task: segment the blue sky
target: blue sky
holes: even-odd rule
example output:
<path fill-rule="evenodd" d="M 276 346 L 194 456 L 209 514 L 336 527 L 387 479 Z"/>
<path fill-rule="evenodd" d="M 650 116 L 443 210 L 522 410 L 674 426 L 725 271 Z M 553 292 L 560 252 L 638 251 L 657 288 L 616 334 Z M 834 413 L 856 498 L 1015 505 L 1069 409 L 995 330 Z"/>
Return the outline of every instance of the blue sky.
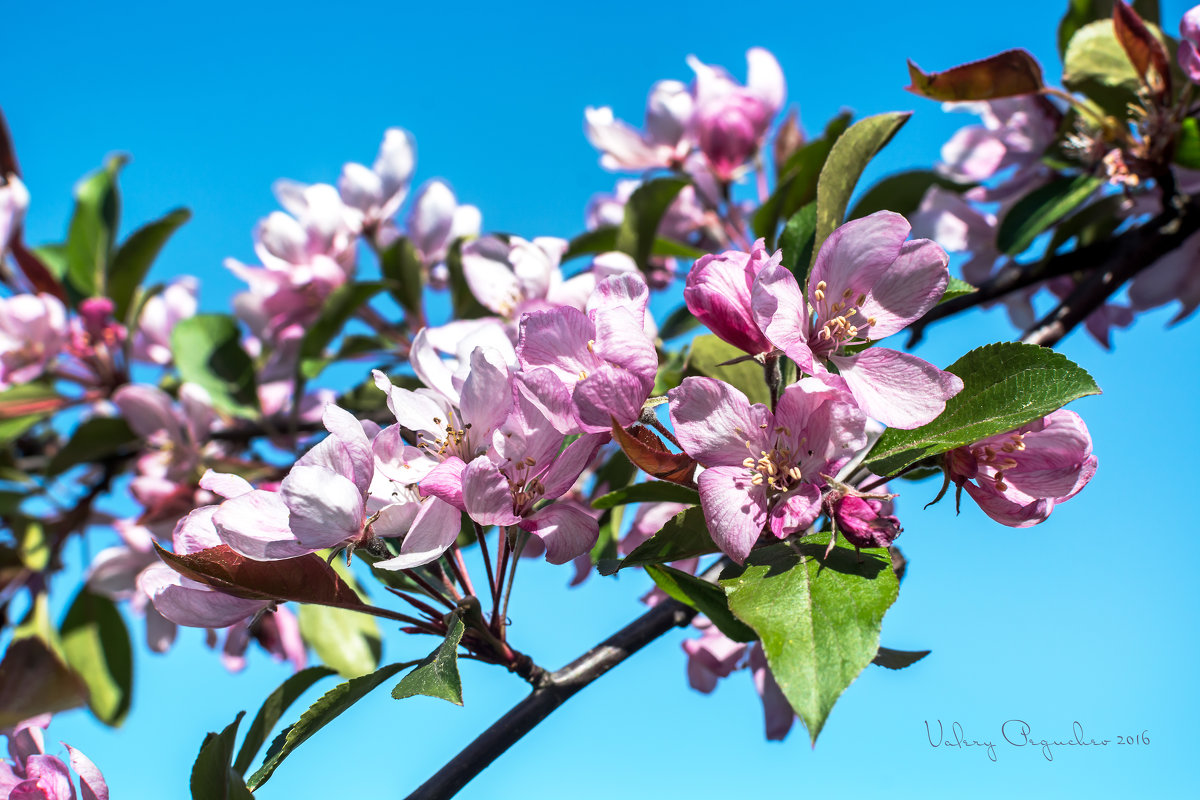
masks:
<path fill-rule="evenodd" d="M 584 106 L 612 104 L 618 116 L 638 122 L 652 81 L 689 78 L 688 53 L 744 76 L 744 50 L 758 44 L 777 53 L 789 82 L 789 100 L 811 132 L 844 106 L 861 115 L 905 108 L 917 112 L 870 174 L 931 163 L 941 143 L 965 119 L 905 93 L 905 57 L 932 71 L 1020 45 L 1035 52 L 1052 80 L 1059 74 L 1053 36 L 1064 3 L 1018 2 L 967 13 L 960 2 L 895 3 L 579 4 L 230 3 L 218 1 L 199 6 L 133 2 L 63 7 L 23 2 L 8 9 L 0 65 L 8 77 L 1 97 L 33 199 L 26 230 L 31 241 L 57 240 L 65 230 L 73 182 L 116 150 L 134 156 L 122 179 L 126 229 L 184 204 L 196 214 L 166 250 L 152 278 L 191 273 L 203 279 L 201 306 L 220 311 L 237 286 L 220 265 L 226 256 L 250 260 L 253 223 L 276 207 L 269 188 L 275 178 L 333 181 L 344 161 L 371 162 L 385 127 L 406 126 L 418 139 L 418 181 L 440 176 L 483 211 L 484 227 L 532 236 L 577 234 L 588 197 L 613 185 L 581 133 Z M 1200 696 L 1186 675 L 1199 656 L 1194 566 L 1182 556 L 1191 531 L 1189 456 L 1200 446 L 1200 423 L 1190 411 L 1200 363 L 1200 326 L 1195 319 L 1167 332 L 1161 311 L 1116 334 L 1113 354 L 1077 333 L 1060 348 L 1092 373 L 1106 393 L 1074 404 L 1092 431 L 1101 468 L 1090 486 L 1039 527 L 1017 531 L 993 524 L 967 502 L 956 520 L 950 501 L 922 512 L 936 484 L 904 484 L 900 503 L 909 573 L 882 632 L 887 647 L 934 650 L 927 660 L 901 673 L 870 666 L 839 702 L 814 750 L 799 729 L 783 745 L 763 742 L 759 704 L 744 672 L 704 697 L 686 687 L 680 632 L 665 637 L 567 704 L 462 792 L 465 798 L 660 796 L 765 791 L 784 798 L 820 790 L 858 795 L 1002 797 L 1037 785 L 1046 796 L 1179 796 L 1192 786 L 1185 773 Z M 60 716 L 49 733 L 82 748 L 105 771 L 116 797 L 186 797 L 188 771 L 203 735 L 254 709 L 287 672 L 256 653 L 244 675 L 227 675 L 193 630 L 166 657 L 137 652 L 137 697 L 125 727 L 109 732 L 78 711 Z M 260 793 L 262 797 L 403 796 L 524 694 L 520 679 L 466 663 L 464 709 L 422 698 L 397 703 L 381 690 L 305 744 Z M 582 589 L 566 590 L 569 569 L 523 563 L 511 611 L 514 641 L 547 667 L 564 663 L 638 614 L 645 577 L 591 578 Z M 1009 719 L 1026 720 L 1037 738 L 1070 739 L 1074 721 L 1099 739 L 1149 732 L 1151 743 L 1056 752 L 1053 759 L 1002 743 L 1000 728 Z M 935 327 L 924 356 L 943 366 L 973 346 L 1014 336 L 999 311 Z M 930 747 L 924 724 L 939 721 L 998 744 L 995 764 L 979 751 Z M 432 645 L 390 637 L 385 652 L 390 661 L 419 657 Z M 1163 16 L 1172 31 L 1186 5 L 1168 1 Z"/>

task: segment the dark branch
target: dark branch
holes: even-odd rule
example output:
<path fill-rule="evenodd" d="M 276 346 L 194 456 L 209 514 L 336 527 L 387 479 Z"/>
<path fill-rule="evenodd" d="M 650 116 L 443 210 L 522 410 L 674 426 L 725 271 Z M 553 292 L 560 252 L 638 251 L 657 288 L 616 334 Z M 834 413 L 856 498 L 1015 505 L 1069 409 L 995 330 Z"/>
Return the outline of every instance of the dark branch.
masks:
<path fill-rule="evenodd" d="M 687 625 L 696 615 L 697 611 L 668 598 L 579 658 L 555 672 L 544 674 L 535 689 L 409 796 L 407 800 L 444 800 L 453 796 L 486 767 L 573 695 L 672 628 Z"/>
<path fill-rule="evenodd" d="M 1200 207 L 1189 201 L 1168 210 L 1137 230 L 1138 236 L 1132 237 L 1127 234 L 1108 244 L 1110 252 L 1076 288 L 1073 292 L 1052 311 L 1023 334 L 1021 341 L 1051 348 L 1100 307 L 1130 279 L 1179 246 L 1188 238 L 1200 230 Z"/>
<path fill-rule="evenodd" d="M 939 304 L 910 326 L 908 347 L 912 347 L 921 340 L 925 329 L 931 323 L 1001 298 L 1019 290 L 1059 276 L 1082 272 L 1091 273 L 1091 277 L 1108 274 L 1128 273 L 1122 283 L 1142 268 L 1179 246 L 1183 240 L 1200 229 L 1200 219 L 1194 203 L 1188 201 L 1179 209 L 1170 207 L 1146 223 L 1111 239 L 1093 243 L 1034 263 L 1010 263 L 978 287 L 977 291 Z M 1120 287 L 1118 283 L 1105 297 L 1109 296 Z"/>

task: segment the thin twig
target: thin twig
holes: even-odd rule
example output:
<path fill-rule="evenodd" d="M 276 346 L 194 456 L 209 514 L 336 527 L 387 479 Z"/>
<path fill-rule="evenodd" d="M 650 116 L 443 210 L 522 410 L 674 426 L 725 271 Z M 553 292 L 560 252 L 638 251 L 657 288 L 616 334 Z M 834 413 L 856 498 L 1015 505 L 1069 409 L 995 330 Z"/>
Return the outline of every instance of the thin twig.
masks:
<path fill-rule="evenodd" d="M 503 641 L 506 626 L 509 602 L 515 577 L 521 554 L 528 539 L 529 534 L 524 531 L 518 531 L 516 543 L 513 550 L 512 566 L 509 571 L 500 607 L 499 626 L 499 637 Z"/>
<path fill-rule="evenodd" d="M 490 554 L 488 551 L 484 534 L 484 529 L 479 523 L 472 520 L 475 530 L 477 543 L 481 551 L 482 556 L 491 593 L 492 593 L 493 601 L 498 593 L 498 589 L 493 572 Z"/>
<path fill-rule="evenodd" d="M 467 569 L 457 544 L 451 547 L 450 555 L 445 558 L 448 565 L 467 596 L 475 596 L 475 592 L 469 577 Z"/>
<path fill-rule="evenodd" d="M 420 576 L 415 569 L 402 570 L 404 574 L 420 586 L 429 596 L 445 605 L 450 609 L 456 608 L 457 604 L 445 596 L 440 590 Z"/>

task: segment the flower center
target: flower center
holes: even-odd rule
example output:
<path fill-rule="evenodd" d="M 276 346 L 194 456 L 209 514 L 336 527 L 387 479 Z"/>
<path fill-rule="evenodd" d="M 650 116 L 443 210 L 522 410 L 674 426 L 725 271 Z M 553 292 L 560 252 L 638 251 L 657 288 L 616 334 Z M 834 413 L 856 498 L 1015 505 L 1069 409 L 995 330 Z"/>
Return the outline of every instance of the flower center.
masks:
<path fill-rule="evenodd" d="M 777 439 L 770 452 L 760 449 L 756 456 L 752 442 L 745 440 L 745 445 L 751 454 L 742 463 L 751 473 L 751 483 L 756 486 L 765 485 L 770 493 L 783 493 L 799 484 L 804 477 L 800 468 L 795 462 L 791 448 L 785 443 Z M 777 436 L 781 435 L 790 440 L 790 431 L 784 426 L 777 426 L 774 432 Z M 735 431 L 744 436 L 744 432 L 739 428 Z"/>
<path fill-rule="evenodd" d="M 818 321 L 826 320 L 816 332 L 815 341 L 825 344 L 831 351 L 843 345 L 852 343 L 857 340 L 865 340 L 868 329 L 877 323 L 875 317 L 865 317 L 859 308 L 866 302 L 866 294 L 861 294 L 855 299 L 851 288 L 844 291 L 840 300 L 826 305 L 827 285 L 825 281 L 819 281 L 813 291 L 813 297 L 816 302 Z"/>
<path fill-rule="evenodd" d="M 472 423 L 466 423 L 459 427 L 452 420 L 444 424 L 444 436 L 431 436 L 428 431 L 418 431 L 417 436 L 417 447 L 440 460 L 450 456 L 457 456 L 465 461 L 470 461 L 473 456 L 470 452 L 470 442 L 469 433 Z M 435 425 L 442 426 L 444 421 L 434 416 L 433 421 Z"/>
<path fill-rule="evenodd" d="M 1013 453 L 1024 451 L 1026 447 L 1021 433 L 1014 432 L 1007 435 L 998 450 L 995 445 L 987 444 L 974 448 L 972 452 L 981 466 L 995 470 L 992 479 L 998 492 L 1007 492 L 1008 486 L 1004 479 L 1004 472 L 1018 466 L 1019 462 L 1012 457 Z"/>
<path fill-rule="evenodd" d="M 538 478 L 531 473 L 536 464 L 533 458 L 527 456 L 523 461 L 517 462 L 503 472 L 508 484 L 513 500 L 513 514 L 522 515 L 531 508 L 533 504 L 545 494 L 545 487 Z M 512 471 L 511 476 L 508 470 Z"/>

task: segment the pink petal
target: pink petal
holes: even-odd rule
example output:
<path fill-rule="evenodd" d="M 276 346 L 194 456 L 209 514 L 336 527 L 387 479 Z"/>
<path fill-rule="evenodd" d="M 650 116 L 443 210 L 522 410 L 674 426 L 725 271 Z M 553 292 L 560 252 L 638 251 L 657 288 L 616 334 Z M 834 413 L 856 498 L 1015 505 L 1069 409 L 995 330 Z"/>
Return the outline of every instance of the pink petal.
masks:
<path fill-rule="evenodd" d="M 289 510 L 289 526 L 296 540 L 312 551 L 339 546 L 361 534 L 364 518 L 363 496 L 358 487 L 345 477 L 321 466 L 295 466 L 282 483 L 279 493 Z"/>
<path fill-rule="evenodd" d="M 520 517 L 513 513 L 513 495 L 507 479 L 491 461 L 487 456 L 480 456 L 467 465 L 462 474 L 462 493 L 467 512 L 473 520 L 483 525 L 510 525 L 519 521 Z"/>
<path fill-rule="evenodd" d="M 460 406 L 463 421 L 472 424 L 471 435 L 485 441 L 496 428 L 503 422 L 509 411 L 508 399 L 512 393 L 508 368 L 499 352 L 487 347 L 475 347 L 470 358 L 471 370 L 462 387 Z"/>
<path fill-rule="evenodd" d="M 576 308 L 561 307 L 550 311 L 532 312 L 521 319 L 517 353 L 520 366 L 526 370 L 543 367 L 551 370 L 572 390 L 581 373 L 598 368 L 599 360 L 587 347 L 597 339 L 597 332 L 593 321 Z"/>
<path fill-rule="evenodd" d="M 771 741 L 782 741 L 793 726 L 796 716 L 794 712 L 770 670 L 760 642 L 751 646 L 749 661 L 755 686 L 763 706 L 766 738 Z"/>
<path fill-rule="evenodd" d="M 598 435 L 583 435 L 571 443 L 556 457 L 548 470 L 539 479 L 543 486 L 543 497 L 550 499 L 558 498 L 569 491 L 592 460 L 600 447 L 609 441 L 609 437 L 606 433 Z"/>
<path fill-rule="evenodd" d="M 485 237 L 468 243 L 462 247 L 461 258 L 464 277 L 472 293 L 484 307 L 503 316 L 508 316 L 522 298 L 517 278 L 508 262 L 508 246 L 501 241 L 492 237 Z"/>
<path fill-rule="evenodd" d="M 576 385 L 573 398 L 578 410 L 578 420 L 582 429 L 590 433 L 599 433 L 610 430 L 614 418 L 624 428 L 640 419 L 642 407 L 649 394 L 650 389 L 642 377 L 614 365 L 606 363 Z"/>
<path fill-rule="evenodd" d="M 598 537 L 598 524 L 596 519 L 574 505 L 568 504 L 553 504 L 542 509 L 529 518 L 520 522 L 520 527 L 536 535 L 546 547 L 546 560 L 553 564 L 564 564 L 590 551 Z"/>
<path fill-rule="evenodd" d="M 910 354 L 875 346 L 852 357 L 831 357 L 858 404 L 867 415 L 891 427 L 913 429 L 930 422 L 944 411 L 946 401 L 963 389 L 961 379 Z"/>
<path fill-rule="evenodd" d="M 895 333 L 922 316 L 942 298 L 949 279 L 947 254 L 940 246 L 930 240 L 915 240 L 904 243 L 895 262 L 875 283 L 853 321 L 858 324 L 872 317 L 877 321 L 869 327 L 868 339 L 877 340 Z"/>
<path fill-rule="evenodd" d="M 466 465 L 462 460 L 456 457 L 449 457 L 439 464 L 420 482 L 420 495 L 437 497 L 461 511 L 467 511 L 463 497 L 463 475 Z"/>
<path fill-rule="evenodd" d="M 769 436 L 772 419 L 770 412 L 760 404 L 751 405 L 742 392 L 726 383 L 703 377 L 689 377 L 668 393 L 670 415 L 675 433 L 686 453 L 706 466 L 741 466 L 746 457 L 771 449 Z"/>
<path fill-rule="evenodd" d="M 174 529 L 172 537 L 175 552 L 181 554 L 189 554 L 223 544 L 220 534 L 215 526 L 214 517 L 219 508 L 216 504 L 195 509 L 179 520 Z"/>
<path fill-rule="evenodd" d="M 312 552 L 314 548 L 301 544 L 290 528 L 288 507 L 279 493 L 256 490 L 223 503 L 212 517 L 212 522 L 223 542 L 242 555 L 257 560 L 275 560 L 294 557 Z"/>
<path fill-rule="evenodd" d="M 704 516 L 714 543 L 727 555 L 739 564 L 744 562 L 768 522 L 767 503 L 764 486 L 751 484 L 751 472 L 741 465 L 709 467 L 700 474 L 698 485 Z"/>
<path fill-rule="evenodd" d="M 816 310 L 820 321 L 831 319 L 835 315 L 829 308 L 835 303 L 848 301 L 852 304 L 859 295 L 868 294 L 884 273 L 895 262 L 910 231 L 910 226 L 903 216 L 889 211 L 880 211 L 863 218 L 850 221 L 837 228 L 822 244 L 810 274 L 808 295 Z M 817 301 L 814 294 L 816 286 L 823 281 L 827 284 L 824 290 L 825 300 Z"/>
<path fill-rule="evenodd" d="M 220 473 L 209 469 L 204 473 L 199 482 L 200 487 L 227 499 L 236 497 L 249 492 L 253 490 L 253 486 L 241 476 L 229 473 Z"/>
<path fill-rule="evenodd" d="M 813 368 L 813 356 L 807 340 L 811 317 L 806 300 L 795 278 L 790 271 L 779 265 L 769 265 L 760 272 L 752 288 L 751 308 L 757 325 L 771 344 L 783 351 L 805 372 L 811 372 Z"/>
<path fill-rule="evenodd" d="M 68 752 L 71 766 L 80 778 L 81 800 L 108 800 L 109 794 L 107 785 L 100 771 L 91 760 L 86 757 L 83 753 L 67 744 L 63 743 Z"/>
<path fill-rule="evenodd" d="M 225 594 L 183 577 L 164 564 L 151 566 L 141 574 L 138 581 L 139 589 L 149 596 L 155 607 L 162 616 L 177 624 L 189 627 L 219 628 L 228 626 L 246 619 L 269 605 L 268 601 L 244 599 Z"/>
<path fill-rule="evenodd" d="M 424 502 L 401 546 L 401 555 L 376 563 L 375 567 L 387 570 L 404 570 L 430 563 L 440 557 L 455 541 L 460 531 L 462 521 L 461 512 L 438 498 L 430 498 Z"/>
<path fill-rule="evenodd" d="M 766 104 L 772 117 L 783 107 L 786 97 L 786 85 L 783 71 L 773 54 L 763 48 L 755 47 L 747 51 L 748 69 L 746 87 L 756 96 Z"/>
<path fill-rule="evenodd" d="M 409 214 L 407 225 L 410 237 L 420 254 L 427 259 L 443 251 L 448 241 L 453 223 L 457 202 L 453 192 L 444 182 L 435 179 L 428 182 L 419 190 Z"/>
<path fill-rule="evenodd" d="M 798 487 L 777 499 L 770 511 L 769 524 L 771 532 L 780 539 L 808 528 L 821 513 L 821 490 L 812 483 L 802 483 Z"/>
<path fill-rule="evenodd" d="M 1054 501 L 1047 499 L 1035 499 L 1025 502 L 1018 502 L 995 489 L 994 484 L 990 481 L 985 481 L 978 485 L 968 482 L 963 487 L 985 513 L 994 520 L 1006 526 L 1019 528 L 1030 527 L 1044 521 L 1053 509 Z"/>

